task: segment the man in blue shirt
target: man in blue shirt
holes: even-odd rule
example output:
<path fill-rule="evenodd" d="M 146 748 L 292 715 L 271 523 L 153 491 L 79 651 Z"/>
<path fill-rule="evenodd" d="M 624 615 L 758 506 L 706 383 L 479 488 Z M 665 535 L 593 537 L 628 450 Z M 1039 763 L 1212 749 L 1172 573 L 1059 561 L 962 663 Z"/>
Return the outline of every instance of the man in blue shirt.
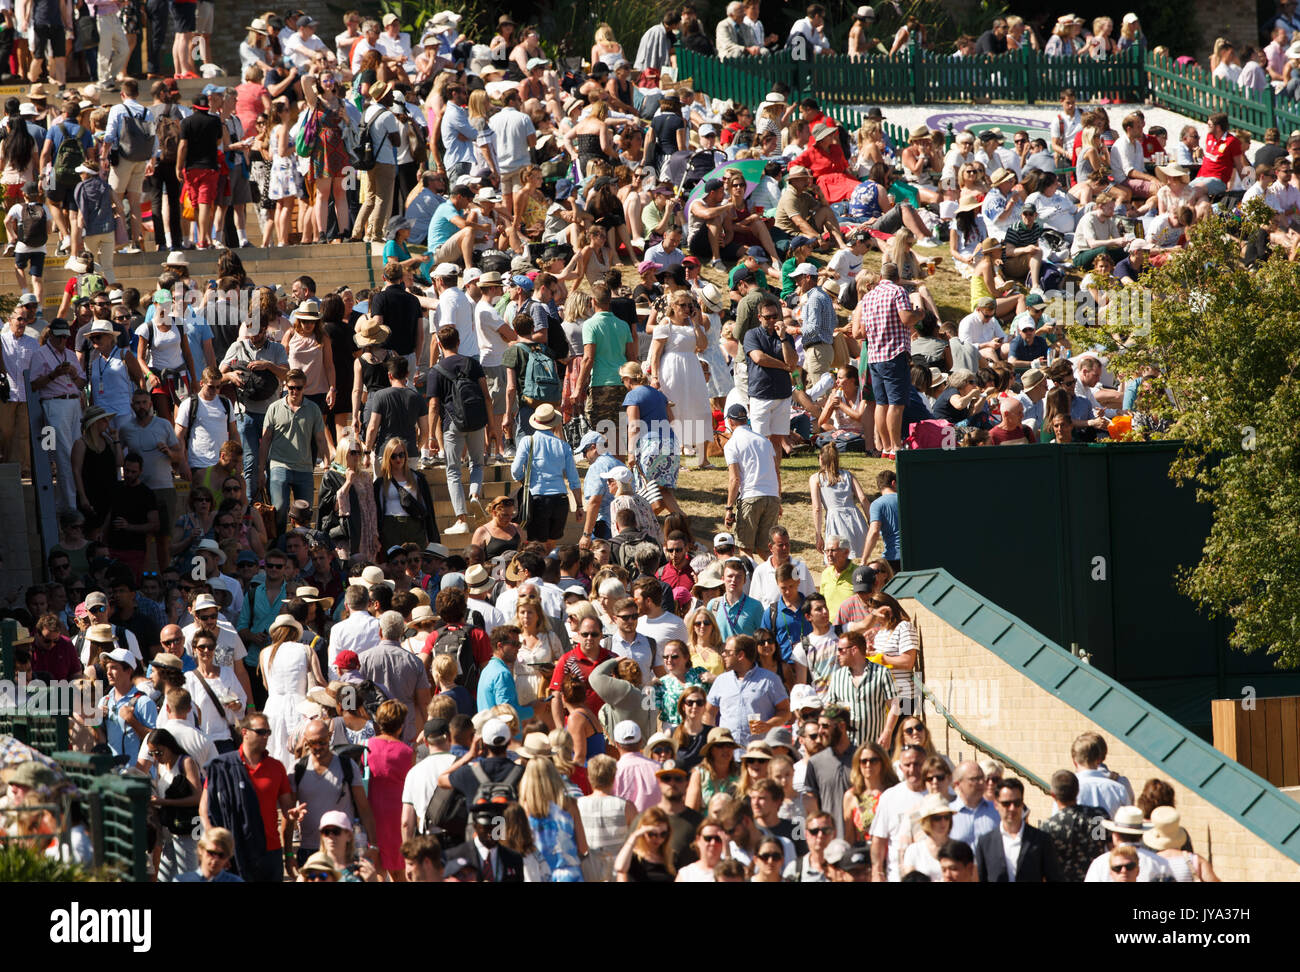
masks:
<path fill-rule="evenodd" d="M 877 539 L 883 540 L 885 558 L 896 574 L 901 568 L 901 540 L 896 473 L 892 470 L 884 470 L 877 474 L 877 486 L 881 494 L 869 507 L 869 528 L 864 547 L 864 557 L 869 555 Z"/>
<path fill-rule="evenodd" d="M 744 747 L 753 738 L 761 738 L 768 730 L 787 724 L 789 713 L 789 698 L 781 679 L 773 672 L 757 666 L 757 644 L 751 636 L 742 635 L 728 638 L 721 655 L 728 669 L 715 680 L 708 694 L 708 721 L 730 730 L 739 745 Z"/>
<path fill-rule="evenodd" d="M 954 815 L 949 838 L 963 842 L 973 847 L 976 841 L 985 834 L 997 829 L 1000 825 L 1000 819 L 995 806 L 983 796 L 985 788 L 985 776 L 978 763 L 973 761 L 967 761 L 958 765 L 954 773 L 954 785 L 957 795 L 950 805 Z"/>
<path fill-rule="evenodd" d="M 715 616 L 718 625 L 720 637 L 724 639 L 737 635 L 752 635 L 762 623 L 763 609 L 760 601 L 743 593 L 748 576 L 743 562 L 737 559 L 730 559 L 723 564 L 723 578 L 724 594 L 709 601 L 708 608 Z"/>
<path fill-rule="evenodd" d="M 473 189 L 465 184 L 452 189 L 448 199 L 434 210 L 428 225 L 427 248 L 435 263 L 454 263 L 460 259 L 465 267 L 473 267 L 474 224 L 467 214 L 474 195 Z"/>
<path fill-rule="evenodd" d="M 812 264 L 806 263 L 798 265 L 791 275 L 801 296 L 800 306 L 794 313 L 800 319 L 805 373 L 805 387 L 811 388 L 821 376 L 833 368 L 833 343 L 836 315 L 832 299 L 818 284 L 818 269 Z"/>
<path fill-rule="evenodd" d="M 521 721 L 526 721 L 532 717 L 533 708 L 519 705 L 513 669 L 520 647 L 519 629 L 513 625 L 503 625 L 494 629 L 492 636 L 493 656 L 482 669 L 477 689 L 477 711 L 486 712 L 494 706 L 503 703 L 513 706 L 518 713 Z"/>
<path fill-rule="evenodd" d="M 630 479 L 630 471 L 609 449 L 605 437 L 597 431 L 589 431 L 580 442 L 579 451 L 589 465 L 584 479 L 583 492 L 585 515 L 582 538 L 587 547 L 593 539 L 608 539 L 613 532 L 612 502 L 616 483 L 625 477 Z"/>
<path fill-rule="evenodd" d="M 132 765 L 136 762 L 143 739 L 156 726 L 157 712 L 155 703 L 131 682 L 137 659 L 124 647 L 117 647 L 101 655 L 111 689 L 101 705 L 106 709 L 103 726 L 95 732 L 104 734 L 104 739 L 119 765 Z M 88 631 L 87 640 L 91 642 L 92 656 L 97 650 L 94 644 L 108 644 L 113 642 L 113 628 L 109 625 L 95 625 Z"/>
<path fill-rule="evenodd" d="M 440 131 L 444 148 L 443 162 L 448 178 L 453 181 L 459 176 L 469 173 L 473 165 L 475 147 L 478 137 L 478 132 L 469 119 L 467 110 L 468 92 L 464 84 L 456 84 L 448 87 L 448 101 L 442 117 Z"/>

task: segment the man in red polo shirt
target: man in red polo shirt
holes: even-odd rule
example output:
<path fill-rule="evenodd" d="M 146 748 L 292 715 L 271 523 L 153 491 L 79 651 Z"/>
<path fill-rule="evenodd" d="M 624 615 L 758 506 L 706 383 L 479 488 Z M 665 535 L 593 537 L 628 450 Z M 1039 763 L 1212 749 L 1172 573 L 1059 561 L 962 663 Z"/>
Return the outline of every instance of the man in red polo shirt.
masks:
<path fill-rule="evenodd" d="M 252 781 L 260 808 L 266 840 L 266 852 L 255 875 L 250 879 L 260 882 L 278 883 L 284 880 L 286 865 L 291 879 L 294 873 L 292 842 L 294 824 L 305 812 L 305 804 L 294 805 L 288 776 L 284 765 L 277 759 L 266 754 L 271 731 L 267 718 L 258 712 L 242 721 L 243 741 L 239 751 L 241 759 Z M 283 812 L 283 819 L 277 824 L 277 809 Z"/>
<path fill-rule="evenodd" d="M 188 192 L 194 200 L 197 213 L 198 237 L 197 245 L 201 250 L 212 245 L 211 234 L 221 168 L 221 152 L 227 149 L 229 141 L 228 131 L 217 116 L 209 112 L 208 94 L 199 94 L 193 101 L 194 112 L 182 121 L 176 163 L 176 177 L 183 184 L 182 197 Z"/>
<path fill-rule="evenodd" d="M 1242 144 L 1229 130 L 1228 114 L 1218 113 L 1208 117 L 1209 130 L 1204 141 L 1204 155 L 1197 179 L 1193 182 L 1193 186 L 1206 186 L 1206 179 L 1215 179 L 1222 183 L 1225 190 L 1231 188 L 1233 173 L 1245 173 L 1247 165 Z"/>
<path fill-rule="evenodd" d="M 605 634 L 600 621 L 595 618 L 583 618 L 578 627 L 578 647 L 564 654 L 557 660 L 550 685 L 552 714 L 556 725 L 564 725 L 565 716 L 561 690 L 564 677 L 568 674 L 581 676 L 588 684 L 586 705 L 591 712 L 598 712 L 604 701 L 590 687 L 590 676 L 596 665 L 615 656 L 602 645 Z"/>

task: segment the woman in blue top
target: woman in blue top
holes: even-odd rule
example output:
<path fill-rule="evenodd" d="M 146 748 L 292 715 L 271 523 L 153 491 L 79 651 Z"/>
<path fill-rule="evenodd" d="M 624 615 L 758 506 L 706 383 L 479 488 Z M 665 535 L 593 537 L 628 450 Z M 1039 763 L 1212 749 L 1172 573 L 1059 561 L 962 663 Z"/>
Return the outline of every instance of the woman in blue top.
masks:
<path fill-rule="evenodd" d="M 517 451 L 511 467 L 512 478 L 521 483 L 527 482 L 531 498 L 529 519 L 525 526 L 528 541 L 541 541 L 551 550 L 563 536 L 568 514 L 572 510 L 580 521 L 583 515 L 580 482 L 572 449 L 560 433 L 563 421 L 561 413 L 551 404 L 543 403 L 536 410 L 528 422 L 535 431 L 517 444 Z M 566 480 L 573 497 L 573 506 L 566 492 Z"/>
<path fill-rule="evenodd" d="M 411 233 L 412 223 L 407 217 L 395 215 L 389 219 L 385 233 L 386 241 L 382 254 L 383 265 L 395 260 L 414 273 L 416 280 L 427 286 L 432 285 L 427 272 L 432 264 L 432 253 L 425 256 L 412 256 L 407 245 Z"/>
<path fill-rule="evenodd" d="M 655 482 L 659 487 L 660 499 L 651 504 L 655 513 L 682 513 L 674 495 L 680 464 L 680 448 L 671 424 L 673 420 L 672 405 L 662 391 L 650 386 L 639 362 L 628 362 L 621 366 L 619 373 L 627 393 L 623 403 L 628 425 L 628 466 L 634 470 L 638 487 L 647 482 Z"/>

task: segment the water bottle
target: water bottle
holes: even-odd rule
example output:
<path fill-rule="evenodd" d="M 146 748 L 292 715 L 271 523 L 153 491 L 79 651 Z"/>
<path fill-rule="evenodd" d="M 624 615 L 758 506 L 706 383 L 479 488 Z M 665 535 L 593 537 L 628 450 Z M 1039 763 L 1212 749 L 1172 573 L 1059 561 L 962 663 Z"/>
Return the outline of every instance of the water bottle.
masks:
<path fill-rule="evenodd" d="M 353 826 L 354 832 L 354 851 L 357 856 L 363 855 L 369 847 L 368 836 L 358 817 L 355 817 Z"/>

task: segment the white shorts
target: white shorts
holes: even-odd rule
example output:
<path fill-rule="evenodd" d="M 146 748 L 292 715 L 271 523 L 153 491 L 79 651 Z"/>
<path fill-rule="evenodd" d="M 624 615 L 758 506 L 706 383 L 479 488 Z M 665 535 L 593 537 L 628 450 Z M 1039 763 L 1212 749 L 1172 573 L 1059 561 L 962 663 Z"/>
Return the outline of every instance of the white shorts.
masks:
<path fill-rule="evenodd" d="M 789 435 L 791 428 L 791 399 L 777 400 L 760 399 L 750 395 L 748 410 L 750 425 L 754 432 L 762 436 Z"/>

